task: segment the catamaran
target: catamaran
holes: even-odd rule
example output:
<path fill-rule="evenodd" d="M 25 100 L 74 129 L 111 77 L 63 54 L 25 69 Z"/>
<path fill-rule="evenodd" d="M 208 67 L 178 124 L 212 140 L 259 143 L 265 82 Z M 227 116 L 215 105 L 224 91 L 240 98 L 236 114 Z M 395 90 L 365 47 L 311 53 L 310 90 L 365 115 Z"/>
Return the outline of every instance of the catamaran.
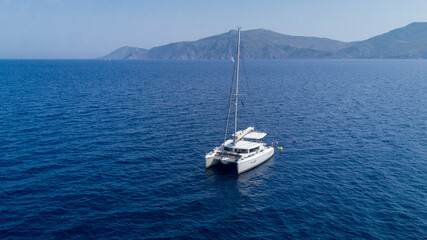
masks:
<path fill-rule="evenodd" d="M 274 152 L 273 146 L 268 146 L 264 143 L 259 141 L 267 135 L 267 133 L 255 131 L 254 127 L 249 127 L 241 131 L 237 131 L 238 90 L 239 84 L 239 69 L 240 47 L 240 28 L 238 28 L 238 39 L 236 59 L 234 67 L 233 80 L 230 93 L 229 104 L 229 108 L 227 118 L 227 122 L 224 137 L 224 141 L 222 145 L 213 149 L 211 152 L 207 153 L 205 157 L 206 163 L 206 169 L 219 163 L 226 164 L 235 164 L 237 167 L 237 173 L 239 174 L 247 171 L 261 164 L 269 159 L 273 156 Z M 233 93 L 233 89 L 234 81 L 236 86 L 234 96 L 235 103 L 234 120 L 234 131 L 233 138 L 227 140 L 227 133 Z"/>

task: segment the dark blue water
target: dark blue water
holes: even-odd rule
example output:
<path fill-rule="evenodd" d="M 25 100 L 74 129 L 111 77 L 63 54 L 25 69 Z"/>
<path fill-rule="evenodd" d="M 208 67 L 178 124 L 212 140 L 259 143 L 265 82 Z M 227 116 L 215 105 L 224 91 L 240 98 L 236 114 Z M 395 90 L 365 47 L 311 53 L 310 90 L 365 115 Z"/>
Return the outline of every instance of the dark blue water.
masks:
<path fill-rule="evenodd" d="M 93 61 L 4 61 L 0 62 L 0 239 L 11 239 L 239 239 L 427 239 L 427 60 L 344 60 L 248 61 L 242 66 L 241 79 L 240 129 L 253 124 L 258 130 L 267 131 L 266 143 L 276 139 L 285 151 L 259 167 L 240 175 L 227 168 L 204 169 L 204 154 L 222 142 L 232 70 L 232 62 L 199 61 L 131 61 L 115 62 Z"/>

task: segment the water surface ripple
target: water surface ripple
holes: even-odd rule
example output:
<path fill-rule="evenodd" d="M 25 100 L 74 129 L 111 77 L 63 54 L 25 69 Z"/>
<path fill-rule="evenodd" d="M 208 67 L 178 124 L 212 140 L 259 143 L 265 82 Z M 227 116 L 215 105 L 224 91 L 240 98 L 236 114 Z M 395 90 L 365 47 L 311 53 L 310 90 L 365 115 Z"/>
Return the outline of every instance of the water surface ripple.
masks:
<path fill-rule="evenodd" d="M 252 125 L 268 134 L 265 141 L 277 140 L 285 151 L 259 167 L 238 176 L 229 168 L 204 169 L 204 154 L 222 141 L 233 63 L 224 61 L 47 61 L 1 60 L 0 66 L 0 239 L 57 239 L 366 239 L 425 239 L 427 235 L 427 60 L 308 60 L 245 61 L 241 79 L 240 129 Z"/>

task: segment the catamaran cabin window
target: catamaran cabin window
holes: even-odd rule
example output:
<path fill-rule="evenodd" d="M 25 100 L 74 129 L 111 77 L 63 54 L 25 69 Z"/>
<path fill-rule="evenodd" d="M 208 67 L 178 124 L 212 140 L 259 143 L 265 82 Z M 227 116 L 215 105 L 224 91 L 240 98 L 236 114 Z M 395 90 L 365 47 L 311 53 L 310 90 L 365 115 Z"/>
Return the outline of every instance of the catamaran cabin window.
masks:
<path fill-rule="evenodd" d="M 246 149 L 236 149 L 237 151 L 237 153 L 248 153 L 248 150 Z"/>
<path fill-rule="evenodd" d="M 233 152 L 233 149 L 228 147 L 224 147 L 224 150 L 227 151 Z"/>
<path fill-rule="evenodd" d="M 255 147 L 257 148 L 250 149 L 250 152 L 254 152 L 258 150 L 259 148 L 260 147 Z"/>

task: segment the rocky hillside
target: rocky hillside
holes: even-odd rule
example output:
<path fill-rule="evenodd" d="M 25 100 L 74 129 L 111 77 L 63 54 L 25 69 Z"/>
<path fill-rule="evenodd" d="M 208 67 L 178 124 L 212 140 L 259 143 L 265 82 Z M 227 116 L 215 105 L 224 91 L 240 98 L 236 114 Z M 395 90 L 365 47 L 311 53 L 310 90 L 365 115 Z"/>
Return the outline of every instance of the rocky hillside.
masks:
<path fill-rule="evenodd" d="M 409 25 L 369 39 L 362 41 L 346 43 L 325 38 L 293 36 L 286 35 L 263 29 L 250 30 L 241 32 L 242 44 L 241 42 L 242 56 L 247 59 L 301 59 L 324 58 L 427 58 L 427 23 L 411 23 Z M 205 38 L 196 41 L 178 42 L 152 48 L 148 50 L 140 48 L 130 47 L 122 47 L 99 59 L 113 60 L 148 59 L 202 60 L 214 60 L 229 59 L 235 55 L 237 36 L 237 31 L 233 30 L 226 33 Z"/>

